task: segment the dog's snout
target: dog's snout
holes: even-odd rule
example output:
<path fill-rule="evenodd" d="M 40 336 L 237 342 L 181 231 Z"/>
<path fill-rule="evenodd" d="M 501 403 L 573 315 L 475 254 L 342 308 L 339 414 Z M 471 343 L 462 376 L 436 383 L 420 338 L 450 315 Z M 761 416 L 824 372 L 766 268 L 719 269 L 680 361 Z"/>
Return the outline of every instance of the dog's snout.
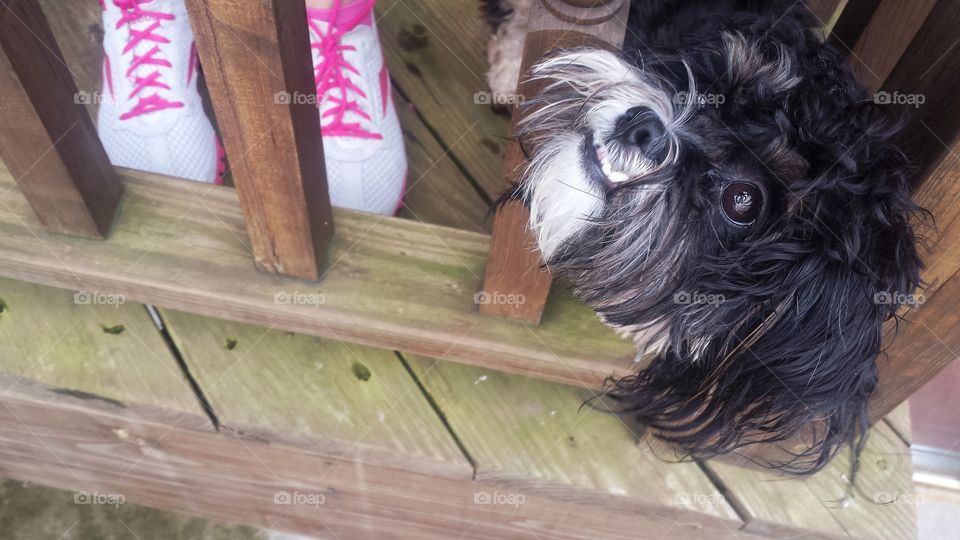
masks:
<path fill-rule="evenodd" d="M 620 122 L 619 131 L 622 144 L 636 147 L 646 156 L 655 158 L 663 146 L 662 142 L 665 135 L 665 127 L 654 111 L 647 107 L 639 106 L 627 110 Z"/>

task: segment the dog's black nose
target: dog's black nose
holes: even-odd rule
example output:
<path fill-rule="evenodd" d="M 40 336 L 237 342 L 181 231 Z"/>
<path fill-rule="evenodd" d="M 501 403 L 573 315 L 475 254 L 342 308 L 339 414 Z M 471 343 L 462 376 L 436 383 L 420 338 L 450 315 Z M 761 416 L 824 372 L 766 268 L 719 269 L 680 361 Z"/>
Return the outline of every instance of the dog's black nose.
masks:
<path fill-rule="evenodd" d="M 648 158 L 658 160 L 662 158 L 661 154 L 665 151 L 664 139 L 665 135 L 665 129 L 663 124 L 655 113 L 647 107 L 639 106 L 627 110 L 620 122 L 618 131 L 620 135 L 622 144 L 637 147 Z"/>

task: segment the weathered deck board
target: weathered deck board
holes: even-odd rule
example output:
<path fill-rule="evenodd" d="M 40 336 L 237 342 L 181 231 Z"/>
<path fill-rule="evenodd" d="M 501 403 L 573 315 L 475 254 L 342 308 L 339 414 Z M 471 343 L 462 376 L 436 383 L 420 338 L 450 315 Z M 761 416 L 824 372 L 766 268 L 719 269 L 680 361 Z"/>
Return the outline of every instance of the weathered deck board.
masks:
<path fill-rule="evenodd" d="M 882 423 L 874 428 L 864 452 L 855 490 L 852 498 L 845 500 L 850 469 L 849 452 L 844 452 L 823 470 L 810 478 L 800 479 L 770 472 L 713 461 L 705 465 L 727 490 L 732 502 L 748 517 L 745 530 L 773 536 L 824 538 L 901 539 L 916 537 L 916 500 L 911 482 L 912 469 L 908 449 L 889 427 Z"/>
<path fill-rule="evenodd" d="M 897 435 L 909 446 L 912 442 L 912 428 L 910 412 L 909 401 L 905 401 L 892 411 L 884 420 Z"/>
<path fill-rule="evenodd" d="M 215 433 L 187 387 L 164 364 L 176 366 L 164 348 L 141 306 L 76 306 L 70 292 L 3 280 L 0 289 L 6 306 L 0 316 L 0 404 L 0 476 L 77 491 L 123 496 L 129 502 L 227 521 L 316 535 L 349 538 L 528 538 L 531 532 L 549 532 L 555 538 L 636 537 L 622 532 L 643 529 L 649 521 L 641 516 L 614 520 L 616 509 L 586 512 L 583 503 L 530 493 L 524 502 L 524 521 L 500 506 L 475 503 L 477 493 L 502 489 L 500 484 L 472 481 L 470 468 L 450 441 L 439 446 L 429 433 L 448 435 L 401 363 L 392 353 L 361 353 L 356 346 L 328 342 L 209 319 L 165 312 L 191 364 L 227 428 Z M 456 459 L 457 476 L 432 466 L 430 475 L 413 473 L 396 458 L 376 460 L 372 452 L 338 452 L 331 455 L 330 438 L 339 436 L 362 443 L 385 444 L 379 454 L 431 448 L 445 459 Z M 285 493 L 317 504 L 284 504 L 275 502 Z M 105 333 L 99 324 L 124 323 L 123 333 Z M 651 523 L 651 530 L 663 532 L 674 523 L 662 520 Z M 695 539 L 689 527 L 678 527 L 677 538 Z M 362 355 L 369 379 L 352 364 Z M 279 430 L 298 431 L 302 438 L 276 436 Z M 383 410 L 384 400 L 396 401 L 396 414 Z M 234 419 L 246 419 L 245 430 L 234 429 Z M 231 350 L 224 348 L 227 338 L 236 340 Z M 198 362 L 189 357 L 191 349 L 203 358 Z M 424 454 L 424 461 L 434 466 L 437 460 Z M 60 341 L 37 338 L 50 336 L 62 334 Z"/>
<path fill-rule="evenodd" d="M 50 288 L 7 279 L 0 279 L 0 372 L 16 380 L 37 381 L 68 393 L 122 405 L 131 402 L 202 416 L 203 412 L 190 386 L 143 306 L 130 303 L 109 304 L 108 296 Z"/>
<path fill-rule="evenodd" d="M 344 459 L 368 462 L 435 475 L 470 479 L 473 469 L 393 352 L 254 326 L 163 310 L 163 321 L 220 422 L 220 429 L 275 443 L 280 442 Z"/>
<path fill-rule="evenodd" d="M 870 440 L 863 454 L 854 497 L 846 503 L 842 503 L 846 484 L 843 480 L 849 475 L 850 453 L 844 453 L 837 457 L 823 473 L 806 480 L 810 490 L 824 501 L 837 503 L 831 509 L 833 514 L 850 535 L 856 538 L 867 538 L 873 540 L 899 540 L 905 538 L 915 538 L 917 533 L 916 508 L 917 499 L 912 482 L 912 464 L 909 449 L 889 427 L 881 423 L 872 430 Z"/>
<path fill-rule="evenodd" d="M 408 162 L 407 192 L 404 198 L 404 206 L 398 216 L 422 222 L 478 232 L 489 232 L 492 223 L 488 216 L 488 203 L 482 199 L 453 161 L 452 151 L 445 150 L 416 113 L 416 106 L 394 90 L 393 97 L 403 133 Z"/>
<path fill-rule="evenodd" d="M 128 171 L 121 172 L 128 193 L 124 209 L 108 241 L 94 241 L 43 234 L 24 198 L 15 189 L 9 192 L 0 211 L 0 271 L 8 277 L 54 286 L 127 294 L 127 298 L 174 309 L 360 343 L 479 364 L 584 386 L 599 386 L 607 376 L 628 370 L 633 366 L 634 347 L 603 326 L 588 307 L 575 300 L 568 290 L 556 286 L 541 324 L 535 331 L 521 323 L 479 315 L 475 299 L 488 249 L 488 236 L 398 219 L 340 210 L 336 212 L 337 230 L 328 273 L 318 285 L 255 272 L 235 192 L 231 189 Z M 275 295 L 315 292 L 324 293 L 326 302 L 321 306 L 285 304 L 277 301 Z M 0 172 L 0 193 L 14 186 L 10 175 Z"/>
<path fill-rule="evenodd" d="M 433 399 L 474 462 L 478 479 L 497 481 L 521 493 L 553 494 L 588 504 L 604 504 L 645 509 L 660 517 L 671 516 L 671 512 L 694 511 L 702 515 L 698 518 L 688 516 L 684 521 L 697 523 L 722 522 L 735 531 L 739 526 L 738 517 L 695 463 L 667 463 L 659 459 L 648 449 L 641 449 L 634 438 L 615 416 L 582 405 L 586 393 L 575 388 L 468 366 L 457 365 L 414 355 L 403 355 L 415 375 Z"/>
<path fill-rule="evenodd" d="M 488 90 L 485 75 L 487 69 L 486 48 L 490 35 L 479 11 L 479 3 L 473 0 L 423 0 L 413 3 L 400 0 L 379 0 L 376 6 L 378 25 L 386 59 L 393 79 L 404 94 L 416 104 L 418 111 L 428 126 L 436 132 L 445 148 L 450 149 L 474 181 L 493 199 L 505 189 L 501 168 L 510 128 L 509 118 L 494 112 L 488 104 L 476 104 L 474 95 Z"/>

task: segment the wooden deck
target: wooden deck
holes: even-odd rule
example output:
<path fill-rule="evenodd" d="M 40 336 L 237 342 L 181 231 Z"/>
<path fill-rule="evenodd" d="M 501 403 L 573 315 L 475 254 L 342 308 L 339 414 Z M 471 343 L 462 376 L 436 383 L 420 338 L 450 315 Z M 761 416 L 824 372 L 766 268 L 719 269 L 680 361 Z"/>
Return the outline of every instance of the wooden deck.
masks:
<path fill-rule="evenodd" d="M 437 284 L 462 293 L 478 287 L 490 224 L 486 207 L 498 194 L 509 119 L 473 101 L 484 88 L 486 28 L 475 11 L 475 0 L 379 0 L 376 12 L 410 160 L 409 191 L 400 224 L 345 211 L 335 215 L 338 229 L 350 243 L 334 247 L 337 266 L 322 284 L 323 306 L 277 306 L 275 293 L 314 292 L 306 282 L 263 276 L 256 289 L 234 290 L 231 277 L 242 273 L 244 284 L 255 280 L 235 195 L 229 190 L 121 171 L 129 194 L 109 245 L 62 237 L 38 237 L 35 219 L 5 171 L 0 170 L 0 250 L 14 276 L 58 289 L 0 278 L 0 475 L 76 491 L 122 494 L 133 503 L 245 525 L 340 538 L 846 538 L 899 539 L 915 537 L 915 508 L 910 481 L 909 432 L 901 411 L 873 431 L 856 487 L 849 491 L 845 457 L 808 480 L 789 479 L 724 463 L 679 463 L 639 441 L 613 416 L 581 405 L 589 394 L 581 388 L 522 376 L 527 373 L 573 385 L 591 386 L 632 365 L 631 346 L 616 339 L 561 287 L 554 288 L 541 328 L 534 334 L 521 323 L 463 314 L 464 295 L 441 294 Z M 96 3 L 43 1 L 81 91 L 99 91 L 99 25 Z M 123 304 L 79 302 L 70 289 L 111 290 L 101 284 L 123 278 Z M 160 259 L 179 262 L 165 289 L 145 290 L 143 276 L 164 281 L 153 265 Z M 376 304 L 351 306 L 348 288 L 364 283 L 383 292 Z M 403 346 L 412 319 L 422 333 L 437 333 L 434 348 Z M 136 298 L 160 298 L 161 332 Z M 36 274 L 53 260 L 61 261 L 61 271 Z M 449 361 L 494 365 L 513 374 Z M 153 251 L 136 250 L 145 238 L 152 239 Z M 277 315 L 296 324 L 270 326 Z M 391 268 L 376 266 L 388 255 Z"/>
<path fill-rule="evenodd" d="M 80 492 L 124 495 L 130 502 L 246 525 L 349 538 L 530 538 L 663 538 L 743 537 L 910 538 L 915 525 L 908 447 L 885 423 L 873 432 L 856 489 L 845 503 L 847 461 L 842 457 L 819 475 L 805 480 L 788 479 L 727 464 L 675 463 L 636 440 L 615 417 L 582 405 L 584 392 L 572 387 L 489 370 L 162 309 L 167 343 L 141 304 L 79 305 L 72 292 L 0 279 L 0 378 L 4 389 L 0 403 L 0 475 Z"/>

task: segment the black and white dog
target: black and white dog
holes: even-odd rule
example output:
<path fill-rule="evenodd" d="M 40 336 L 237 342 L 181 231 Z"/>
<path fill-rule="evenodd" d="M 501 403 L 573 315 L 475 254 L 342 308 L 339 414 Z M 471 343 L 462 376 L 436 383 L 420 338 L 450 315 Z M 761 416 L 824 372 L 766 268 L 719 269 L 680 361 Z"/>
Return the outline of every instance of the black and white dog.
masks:
<path fill-rule="evenodd" d="M 922 267 L 909 219 L 917 209 L 909 195 L 909 167 L 903 154 L 890 143 L 898 122 L 856 82 L 842 54 L 822 43 L 818 22 L 801 2 L 752 0 L 633 0 L 623 53 L 581 48 L 556 51 L 523 76 L 542 79 L 547 88 L 524 106 L 533 107 L 514 133 L 528 150 L 529 166 L 515 192 L 530 206 L 530 224 L 551 273 L 568 280 L 606 323 L 635 340 L 654 359 L 634 375 L 610 383 L 610 393 L 623 411 L 694 457 L 708 457 L 757 443 L 803 439 L 810 449 L 768 465 L 799 473 L 817 471 L 845 444 L 860 449 L 867 431 L 867 401 L 877 384 L 877 356 L 882 352 L 883 328 L 916 289 Z M 484 9 L 496 31 L 490 50 L 492 91 L 515 93 L 529 0 L 485 0 Z"/>

